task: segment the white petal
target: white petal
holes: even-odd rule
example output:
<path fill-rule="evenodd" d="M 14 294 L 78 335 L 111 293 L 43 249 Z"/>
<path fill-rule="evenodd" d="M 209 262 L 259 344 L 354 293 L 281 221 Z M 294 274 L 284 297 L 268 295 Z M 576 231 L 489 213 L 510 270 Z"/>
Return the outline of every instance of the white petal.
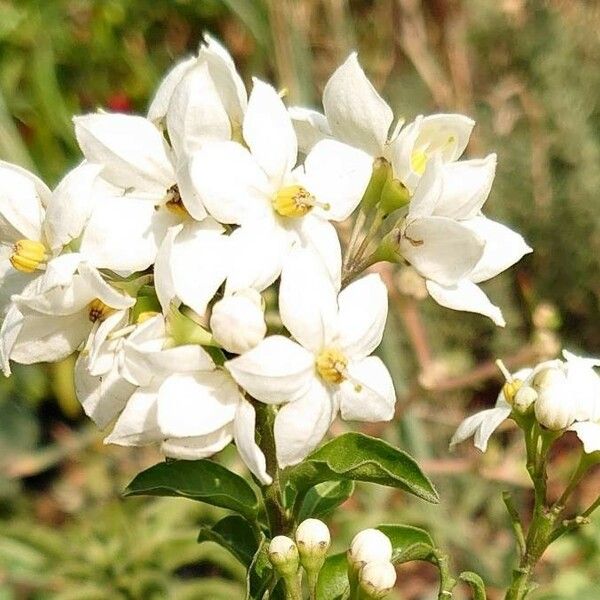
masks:
<path fill-rule="evenodd" d="M 441 113 L 424 117 L 420 123 L 420 133 L 416 143 L 417 146 L 425 145 L 432 151 L 437 151 L 441 153 L 445 162 L 451 162 L 457 160 L 463 153 L 467 145 L 475 123 L 472 119 L 464 115 L 458 114 L 445 114 Z"/>
<path fill-rule="evenodd" d="M 278 463 L 283 468 L 299 463 L 319 444 L 327 432 L 333 418 L 333 406 L 329 391 L 325 387 L 318 379 L 313 378 L 311 387 L 299 398 L 280 407 L 275 419 L 274 430 Z"/>
<path fill-rule="evenodd" d="M 259 219 L 267 212 L 273 213 L 270 203 L 271 191 L 266 176 L 248 150 L 236 142 L 215 142 L 206 145 L 193 156 L 190 169 L 191 180 L 202 204 L 202 210 L 206 209 L 218 222 L 225 223 L 240 224 L 252 217 Z M 194 207 L 186 205 L 192 216 L 200 220 Z"/>
<path fill-rule="evenodd" d="M 0 246 L 0 321 L 3 319 L 6 312 L 9 308 L 12 296 L 16 294 L 21 294 L 26 286 L 36 274 L 24 273 L 15 269 L 10 262 L 9 258 L 13 250 L 5 246 Z"/>
<path fill-rule="evenodd" d="M 167 457 L 185 460 L 196 460 L 212 456 L 221 450 L 231 442 L 232 438 L 232 434 L 231 427 L 226 427 L 202 436 L 185 438 L 171 438 L 164 441 L 161 446 L 162 453 Z"/>
<path fill-rule="evenodd" d="M 191 215 L 193 213 L 193 218 L 199 221 L 204 220 L 208 214 L 204 206 L 201 198 L 194 184 L 192 177 L 192 161 L 194 154 L 189 160 L 179 160 L 176 172 L 178 189 L 183 204 Z"/>
<path fill-rule="evenodd" d="M 400 249 L 402 254 L 422 276 L 444 285 L 452 285 L 470 273 L 481 258 L 484 250 L 484 244 L 481 238 L 465 226 L 455 221 L 442 217 L 426 217 L 413 220 L 407 225 L 400 241 Z"/>
<path fill-rule="evenodd" d="M 371 156 L 360 150 L 334 140 L 322 140 L 316 144 L 307 157 L 305 163 L 306 179 L 306 185 L 310 193 L 314 195 L 320 204 L 313 209 L 314 214 L 329 220 L 342 221 L 349 217 L 358 205 L 371 178 L 373 161 Z M 326 204 L 327 208 L 321 206 Z"/>
<path fill-rule="evenodd" d="M 377 92 L 366 76 L 358 62 L 357 55 L 354 51 L 348 58 L 334 73 L 327 83 L 323 93 L 323 104 L 329 125 L 334 136 L 344 142 L 361 149 L 375 157 L 381 156 L 393 118 L 393 114 L 390 108 Z"/>
<path fill-rule="evenodd" d="M 80 313 L 63 316 L 50 316 L 37 314 L 33 312 L 25 312 L 22 327 L 10 354 L 11 359 L 22 364 L 32 364 L 40 362 L 57 362 L 71 355 L 88 336 L 92 326 L 87 316 Z"/>
<path fill-rule="evenodd" d="M 483 452 L 486 452 L 489 439 L 491 435 L 499 426 L 503 421 L 507 419 L 511 411 L 511 407 L 502 407 L 485 410 L 469 417 L 460 424 L 452 438 L 450 444 L 451 448 L 457 444 L 475 435 L 474 445 Z"/>
<path fill-rule="evenodd" d="M 455 310 L 478 313 L 488 317 L 498 326 L 502 327 L 506 324 L 501 312 L 500 308 L 492 304 L 485 293 L 475 284 L 466 279 L 458 281 L 454 286 L 444 286 L 432 281 L 427 281 L 426 284 L 428 292 L 437 303 L 447 308 Z"/>
<path fill-rule="evenodd" d="M 0 239 L 5 243 L 13 243 L 21 239 L 28 239 L 41 242 L 41 232 L 44 213 L 43 208 L 50 198 L 51 192 L 41 180 L 27 170 L 0 160 Z"/>
<path fill-rule="evenodd" d="M 590 453 L 600 451 L 600 423 L 588 422 L 576 422 L 568 430 L 575 431 L 583 446 L 585 452 Z"/>
<path fill-rule="evenodd" d="M 158 248 L 168 228 L 176 222 L 175 216 L 165 210 L 156 210 L 152 202 L 146 199 L 124 196 L 107 196 L 98 200 L 93 209 L 89 221 L 81 238 L 80 251 L 90 263 L 99 268 L 106 268 L 125 274 L 146 270 L 154 261 Z"/>
<path fill-rule="evenodd" d="M 272 284 L 281 273 L 283 261 L 290 250 L 292 241 L 289 235 L 271 221 L 262 222 L 254 221 L 237 229 L 229 236 L 230 250 L 230 261 L 225 293 L 230 294 L 243 289 L 252 288 L 258 291 L 262 291 Z"/>
<path fill-rule="evenodd" d="M 85 263 L 81 263 L 78 269 L 79 273 L 90 289 L 93 294 L 93 298 L 99 299 L 105 304 L 115 309 L 125 309 L 135 305 L 135 299 L 117 290 L 110 285 L 103 279 L 98 270 Z"/>
<path fill-rule="evenodd" d="M 165 193 L 175 180 L 174 172 L 165 140 L 156 126 L 143 117 L 114 113 L 100 113 L 74 117 L 76 138 L 84 155 L 89 162 L 103 165 L 102 176 L 113 184 L 126 189 L 132 187 L 143 191 L 155 193 Z"/>
<path fill-rule="evenodd" d="M 287 109 L 292 121 L 296 134 L 300 151 L 307 154 L 317 142 L 331 136 L 331 131 L 328 124 L 327 119 L 324 115 L 314 110 L 298 106 L 294 106 Z"/>
<path fill-rule="evenodd" d="M 442 168 L 443 192 L 435 210 L 434 214 L 460 220 L 469 219 L 480 213 L 481 209 L 489 195 L 495 174 L 497 160 L 494 153 L 483 159 L 467 160 L 444 164 Z"/>
<path fill-rule="evenodd" d="M 279 294 L 279 309 L 282 322 L 295 339 L 304 347 L 316 352 L 325 347 L 335 336 L 337 321 L 337 304 L 336 291 L 325 266 L 316 254 L 308 250 L 297 248 L 289 254 L 283 266 Z"/>
<path fill-rule="evenodd" d="M 166 115 L 170 100 L 174 90 L 185 74 L 195 65 L 197 61 L 196 57 L 191 56 L 180 61 L 172 68 L 162 80 L 148 109 L 147 118 L 155 124 L 158 124 Z"/>
<path fill-rule="evenodd" d="M 231 128 L 228 115 L 223 105 L 217 88 L 206 63 L 200 62 L 188 71 L 174 89 L 166 116 L 167 129 L 169 134 L 169 138 L 177 156 L 182 159 L 201 147 L 203 143 L 213 140 L 229 140 L 231 136 Z"/>
<path fill-rule="evenodd" d="M 272 479 L 266 470 L 266 460 L 264 455 L 258 446 L 255 440 L 255 430 L 256 416 L 254 408 L 248 401 L 244 399 L 238 405 L 233 427 L 236 447 L 242 459 L 248 468 L 263 485 L 271 485 Z"/>
<path fill-rule="evenodd" d="M 341 383 L 338 394 L 342 419 L 371 422 L 389 421 L 393 418 L 396 396 L 393 383 L 387 368 L 379 357 L 369 357 L 348 365 L 349 378 Z"/>
<path fill-rule="evenodd" d="M 401 129 L 396 137 L 392 139 L 388 146 L 388 152 L 393 169 L 394 176 L 399 179 L 408 187 L 410 191 L 414 191 L 422 176 L 412 170 L 412 158 L 416 142 L 419 135 L 421 124 L 423 118 L 420 114 L 416 119 Z M 426 162 L 426 169 L 429 164 L 430 160 Z"/>
<path fill-rule="evenodd" d="M 44 220 L 44 232 L 50 248 L 54 250 L 58 250 L 67 245 L 72 241 L 79 238 L 92 210 L 95 192 L 94 185 L 102 166 L 84 162 L 68 173 L 58 185 L 49 201 Z"/>
<path fill-rule="evenodd" d="M 85 412 L 95 423 L 100 429 L 104 429 L 124 408 L 128 399 L 136 388 L 120 376 L 117 365 L 108 372 L 99 376 L 92 376 L 87 369 L 87 360 L 80 355 L 76 363 L 74 373 L 75 388 L 77 396 L 82 405 Z"/>
<path fill-rule="evenodd" d="M 12 350 L 22 328 L 25 320 L 19 306 L 14 303 L 10 305 L 5 317 L 2 321 L 0 329 L 0 358 L 2 365 L 2 371 L 7 378 L 11 373 L 9 358 L 10 359 Z"/>
<path fill-rule="evenodd" d="M 381 342 L 386 322 L 388 306 L 387 288 L 378 274 L 369 274 L 354 282 L 342 290 L 338 297 L 339 312 L 338 321 L 338 336 L 336 341 L 346 356 L 356 359 L 361 359 L 371 354 Z"/>
<path fill-rule="evenodd" d="M 125 408 L 118 419 L 112 432 L 104 441 L 105 445 L 109 443 L 125 446 L 138 446 L 145 445 L 160 441 L 162 437 L 157 422 L 157 391 L 155 387 L 137 389 L 129 399 Z"/>
<path fill-rule="evenodd" d="M 282 184 L 285 176 L 292 171 L 297 159 L 297 141 L 290 117 L 280 97 L 272 86 L 254 78 L 254 85 L 249 100 L 243 126 L 243 136 L 254 158 L 267 175 L 274 186 L 278 189 Z"/>
<path fill-rule="evenodd" d="M 171 230 L 165 239 L 159 251 L 155 266 L 156 290 L 164 312 L 168 311 L 169 303 L 176 297 L 200 315 L 204 314 L 209 303 L 227 276 L 229 261 L 229 237 L 222 235 L 222 227 L 211 220 L 199 223 L 189 222 L 180 230 Z"/>
<path fill-rule="evenodd" d="M 112 341 L 107 338 L 112 332 L 124 327 L 128 324 L 129 312 L 126 310 L 120 310 L 109 315 L 92 334 L 91 338 L 85 346 L 87 352 L 86 361 L 86 366 L 89 370 L 91 374 L 97 375 L 105 372 L 103 368 L 105 365 L 95 364 L 98 362 L 102 363 L 106 362 L 106 358 L 107 350 L 112 347 L 113 352 L 110 352 L 110 367 L 114 358 L 114 353 L 120 339 Z"/>
<path fill-rule="evenodd" d="M 258 400 L 266 403 L 277 404 L 290 402 L 303 395 L 309 385 L 314 378 L 314 356 L 296 343 L 282 336 L 269 336 L 250 351 L 224 364 L 241 387 Z"/>
<path fill-rule="evenodd" d="M 440 155 L 436 153 L 427 163 L 425 170 L 416 187 L 414 194 L 411 199 L 409 207 L 409 216 L 412 220 L 418 217 L 428 217 L 433 215 L 441 198 L 443 190 L 443 167 Z"/>
<path fill-rule="evenodd" d="M 488 280 L 507 269 L 517 262 L 526 254 L 532 251 L 521 235 L 502 224 L 481 216 L 461 222 L 485 241 L 483 256 L 468 277 L 476 283 Z"/>
<path fill-rule="evenodd" d="M 339 289 L 341 285 L 341 268 L 342 262 L 340 241 L 335 227 L 328 221 L 308 213 L 308 215 L 301 219 L 296 230 L 302 247 L 317 253 L 323 262 L 336 289 Z"/>
<path fill-rule="evenodd" d="M 193 437 L 212 433 L 233 422 L 240 396 L 237 386 L 229 374 L 220 369 L 211 372 L 197 373 L 179 373 L 168 376 L 159 388 L 157 406 L 157 421 L 164 438 Z"/>
<path fill-rule="evenodd" d="M 570 400 L 576 404 L 575 419 L 579 421 L 596 421 L 600 420 L 600 377 L 592 366 L 597 366 L 597 362 L 592 359 L 588 359 L 576 357 L 567 352 L 567 379 L 570 396 Z"/>

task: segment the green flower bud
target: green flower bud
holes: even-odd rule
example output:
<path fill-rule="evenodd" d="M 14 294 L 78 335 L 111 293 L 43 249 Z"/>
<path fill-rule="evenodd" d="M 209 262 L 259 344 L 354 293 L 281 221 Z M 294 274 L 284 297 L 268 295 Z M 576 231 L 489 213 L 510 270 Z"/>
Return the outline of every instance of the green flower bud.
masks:
<path fill-rule="evenodd" d="M 365 564 L 362 568 L 359 575 L 359 587 L 361 594 L 361 598 L 368 599 L 380 599 L 385 597 L 394 587 L 396 580 L 396 571 L 393 565 L 388 561 L 375 561 Z"/>
<path fill-rule="evenodd" d="M 269 559 L 275 569 L 282 577 L 287 578 L 295 576 L 299 568 L 299 555 L 298 548 L 293 540 L 286 536 L 276 536 L 271 541 L 269 545 L 268 552 Z"/>

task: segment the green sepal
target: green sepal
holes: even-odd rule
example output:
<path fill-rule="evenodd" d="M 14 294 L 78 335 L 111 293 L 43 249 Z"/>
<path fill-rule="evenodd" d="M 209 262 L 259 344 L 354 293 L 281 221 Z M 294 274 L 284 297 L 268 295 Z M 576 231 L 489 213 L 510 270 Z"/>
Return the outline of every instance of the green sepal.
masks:
<path fill-rule="evenodd" d="M 149 495 L 154 496 L 173 496 L 186 498 L 232 510 L 241 514 L 250 520 L 256 520 L 259 508 L 259 503 L 254 491 L 243 478 L 211 460 L 202 459 L 197 461 L 177 460 L 157 464 L 138 474 L 123 492 L 125 496 Z"/>
<path fill-rule="evenodd" d="M 197 539 L 198 543 L 209 541 L 219 544 L 226 549 L 241 562 L 244 566 L 249 567 L 259 547 L 259 542 L 256 531 L 252 527 L 250 523 L 244 518 L 238 515 L 228 515 L 211 527 L 202 526 L 199 532 Z"/>
<path fill-rule="evenodd" d="M 167 332 L 174 346 L 193 344 L 205 346 L 215 346 L 217 345 L 211 333 L 191 318 L 180 311 L 178 307 L 173 303 L 171 303 L 167 317 Z"/>

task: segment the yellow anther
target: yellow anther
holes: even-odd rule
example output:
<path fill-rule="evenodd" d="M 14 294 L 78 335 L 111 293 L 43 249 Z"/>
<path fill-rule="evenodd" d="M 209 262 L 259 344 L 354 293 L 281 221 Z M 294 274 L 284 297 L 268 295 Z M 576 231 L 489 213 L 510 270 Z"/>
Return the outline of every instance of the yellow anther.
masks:
<path fill-rule="evenodd" d="M 167 190 L 165 206 L 171 212 L 181 217 L 188 217 L 189 213 L 185 207 L 182 201 L 178 186 L 176 184 Z"/>
<path fill-rule="evenodd" d="M 136 323 L 140 324 L 160 314 L 159 312 L 153 311 L 146 311 L 142 312 L 138 315 Z"/>
<path fill-rule="evenodd" d="M 89 320 L 93 323 L 100 321 L 104 321 L 109 315 L 116 310 L 103 303 L 100 299 L 96 298 L 88 305 L 89 311 Z"/>
<path fill-rule="evenodd" d="M 305 215 L 312 209 L 315 204 L 315 199 L 306 189 L 298 185 L 290 185 L 279 190 L 273 200 L 273 208 L 279 215 L 287 217 L 301 217 Z"/>
<path fill-rule="evenodd" d="M 513 405 L 515 396 L 517 392 L 523 385 L 523 381 L 519 380 L 514 380 L 505 383 L 502 390 L 504 397 L 508 404 Z"/>
<path fill-rule="evenodd" d="M 334 348 L 326 348 L 320 352 L 317 356 L 315 364 L 317 372 L 325 382 L 339 384 L 346 378 L 347 359 L 342 352 Z"/>
<path fill-rule="evenodd" d="M 414 150 L 411 155 L 410 160 L 410 164 L 412 171 L 420 175 L 424 173 L 428 160 L 428 156 L 425 151 L 421 150 Z"/>
<path fill-rule="evenodd" d="M 46 253 L 46 249 L 42 243 L 38 241 L 24 239 L 17 242 L 14 246 L 14 251 L 10 258 L 11 265 L 16 269 L 22 272 L 31 273 L 38 269 L 43 269 L 46 261 L 48 257 Z"/>

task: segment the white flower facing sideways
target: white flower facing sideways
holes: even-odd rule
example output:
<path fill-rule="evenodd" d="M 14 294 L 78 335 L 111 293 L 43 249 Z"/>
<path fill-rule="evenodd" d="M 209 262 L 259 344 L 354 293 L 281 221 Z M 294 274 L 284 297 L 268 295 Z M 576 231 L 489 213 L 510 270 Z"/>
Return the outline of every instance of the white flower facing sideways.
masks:
<path fill-rule="evenodd" d="M 206 144 L 194 157 L 191 168 L 192 179 L 199 200 L 218 222 L 241 226 L 231 234 L 233 259 L 227 281 L 226 292 L 252 287 L 260 291 L 275 281 L 281 271 L 283 260 L 294 242 L 319 252 L 333 279 L 340 277 L 341 254 L 337 233 L 331 221 L 343 221 L 351 214 L 361 200 L 371 175 L 372 166 L 370 156 L 338 141 L 325 140 L 317 144 L 307 156 L 304 165 L 296 167 L 298 151 L 296 136 L 284 104 L 272 86 L 255 79 L 244 118 L 242 130 L 245 146 L 237 142 L 218 142 Z"/>
<path fill-rule="evenodd" d="M 510 417 L 513 410 L 521 413 L 532 411 L 539 423 L 545 428 L 557 431 L 564 430 L 575 431 L 583 443 L 585 452 L 600 450 L 600 377 L 593 368 L 600 366 L 600 359 L 581 358 L 565 350 L 563 354 L 564 360 L 557 359 L 543 362 L 532 368 L 523 369 L 511 375 L 509 382 L 499 394 L 495 407 L 480 412 L 465 419 L 459 426 L 450 443 L 451 447 L 473 436 L 475 437 L 475 446 L 485 453 L 491 435 L 503 421 Z"/>
<path fill-rule="evenodd" d="M 317 446 L 325 435 L 339 410 L 343 419 L 373 422 L 390 420 L 394 415 L 395 393 L 390 374 L 380 359 L 370 355 L 380 343 L 387 315 L 387 291 L 379 276 L 372 274 L 359 279 L 338 293 L 317 256 L 310 251 L 295 249 L 288 257 L 283 267 L 279 295 L 279 308 L 282 322 L 295 340 L 279 335 L 268 336 L 253 349 L 224 364 L 242 388 L 259 401 L 280 406 L 275 419 L 274 429 L 278 462 L 282 468 L 298 463 Z"/>

